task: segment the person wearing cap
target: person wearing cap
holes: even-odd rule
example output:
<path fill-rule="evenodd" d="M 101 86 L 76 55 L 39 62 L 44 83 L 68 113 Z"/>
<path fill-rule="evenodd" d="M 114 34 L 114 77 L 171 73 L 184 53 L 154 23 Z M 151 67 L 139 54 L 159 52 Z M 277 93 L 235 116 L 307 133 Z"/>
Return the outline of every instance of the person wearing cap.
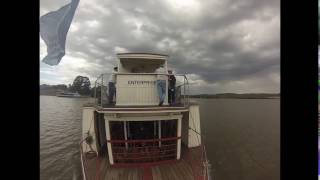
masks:
<path fill-rule="evenodd" d="M 175 102 L 175 91 L 176 79 L 174 75 L 172 74 L 172 70 L 168 70 L 169 75 L 168 76 L 168 100 L 170 105 L 173 105 Z"/>
<path fill-rule="evenodd" d="M 116 86 L 115 88 L 116 79 L 115 74 L 118 70 L 118 68 L 116 67 L 114 67 L 113 71 L 109 79 L 108 88 L 108 100 L 109 104 L 114 104 L 113 99 L 116 94 Z"/>
<path fill-rule="evenodd" d="M 156 71 L 157 75 L 157 87 L 159 98 L 159 106 L 163 106 L 161 105 L 165 102 L 164 101 L 166 94 L 166 85 L 167 75 L 166 75 L 167 73 L 162 64 Z"/>

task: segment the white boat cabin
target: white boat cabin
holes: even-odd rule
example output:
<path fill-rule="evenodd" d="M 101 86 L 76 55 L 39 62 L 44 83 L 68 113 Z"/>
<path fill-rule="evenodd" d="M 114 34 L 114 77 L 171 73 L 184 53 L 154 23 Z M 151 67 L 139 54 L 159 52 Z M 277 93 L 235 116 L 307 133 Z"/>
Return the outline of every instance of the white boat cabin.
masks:
<path fill-rule="evenodd" d="M 167 55 L 143 54 L 118 54 L 118 73 L 116 76 L 116 90 L 117 88 L 116 104 L 117 106 L 128 105 L 155 105 L 159 104 L 159 99 L 157 93 L 157 89 L 156 85 L 157 75 L 155 74 L 156 70 L 161 66 L 163 66 L 167 73 Z M 165 97 L 164 105 L 168 105 L 168 96 Z M 167 87 L 166 88 L 168 91 L 168 83 L 166 83 Z M 166 95 L 168 93 L 166 90 Z"/>
<path fill-rule="evenodd" d="M 156 69 L 162 66 L 167 70 L 167 55 L 136 53 L 123 53 L 117 55 L 118 59 L 118 71 L 115 75 L 116 81 L 116 87 L 115 104 L 108 106 L 108 89 L 107 85 L 109 78 L 103 75 L 95 82 L 96 88 L 96 96 L 97 100 L 95 106 L 88 106 L 83 108 L 83 139 L 90 137 L 91 141 L 82 144 L 83 153 L 91 151 L 97 152 L 100 155 L 107 154 L 108 162 L 112 165 L 124 165 L 142 163 L 154 163 L 171 161 L 181 159 L 181 154 L 182 144 L 188 148 L 201 146 L 199 105 L 189 104 L 184 92 L 184 98 L 177 96 L 177 104 L 172 106 L 168 106 L 168 83 L 166 83 L 167 87 L 166 97 L 163 106 L 158 106 L 159 101 L 156 82 L 157 78 Z M 182 87 L 185 91 L 187 86 L 187 80 L 180 85 L 176 85 L 177 89 Z M 183 75 L 181 81 L 187 77 Z"/>

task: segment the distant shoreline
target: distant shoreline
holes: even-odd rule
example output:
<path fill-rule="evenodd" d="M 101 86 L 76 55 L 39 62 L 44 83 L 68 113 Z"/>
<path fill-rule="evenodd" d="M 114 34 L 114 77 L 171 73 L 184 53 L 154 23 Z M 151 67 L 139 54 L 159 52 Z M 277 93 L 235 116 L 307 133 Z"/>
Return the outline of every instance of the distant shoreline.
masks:
<path fill-rule="evenodd" d="M 192 98 L 209 99 L 280 99 L 280 94 L 272 94 L 262 93 L 250 94 L 252 93 L 244 94 L 226 93 L 222 94 L 209 94 L 191 95 L 188 97 Z"/>
<path fill-rule="evenodd" d="M 280 99 L 280 97 L 258 97 L 254 98 L 252 97 L 253 98 L 246 97 L 248 98 L 244 97 L 191 97 L 189 98 L 200 99 Z"/>
<path fill-rule="evenodd" d="M 229 93 L 225 94 L 207 94 L 193 95 L 189 95 L 189 98 L 202 99 L 280 99 L 280 95 L 278 94 L 236 94 Z M 46 96 L 56 96 L 55 94 L 51 93 L 40 93 L 40 97 L 41 95 Z M 90 97 L 89 95 L 88 97 Z"/>
<path fill-rule="evenodd" d="M 78 97 L 64 97 L 67 98 L 94 98 L 90 96 L 80 96 Z M 40 94 L 40 96 L 49 96 L 60 97 L 55 95 L 50 94 Z"/>

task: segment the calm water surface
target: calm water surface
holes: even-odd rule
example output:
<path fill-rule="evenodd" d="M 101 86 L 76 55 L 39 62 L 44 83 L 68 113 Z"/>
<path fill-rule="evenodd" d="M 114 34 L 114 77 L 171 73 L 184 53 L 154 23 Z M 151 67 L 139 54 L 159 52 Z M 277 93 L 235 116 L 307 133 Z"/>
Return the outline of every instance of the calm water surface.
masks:
<path fill-rule="evenodd" d="M 212 175 L 214 180 L 280 180 L 280 99 L 192 99 L 200 103 L 201 123 L 202 133 L 204 134 L 208 157 L 212 165 Z M 40 180 L 78 180 L 82 179 L 79 149 L 78 143 L 81 136 L 81 108 L 84 103 L 92 102 L 92 99 L 84 98 L 62 98 L 51 96 L 40 96 Z"/>

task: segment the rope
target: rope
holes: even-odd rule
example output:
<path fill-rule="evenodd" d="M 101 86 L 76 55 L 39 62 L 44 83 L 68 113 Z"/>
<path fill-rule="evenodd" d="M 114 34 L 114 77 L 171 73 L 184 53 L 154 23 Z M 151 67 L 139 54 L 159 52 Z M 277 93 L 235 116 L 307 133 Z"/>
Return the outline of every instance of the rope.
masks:
<path fill-rule="evenodd" d="M 88 137 L 89 139 L 90 132 L 94 119 L 94 117 L 90 122 L 89 128 L 86 134 L 87 134 L 87 137 L 85 138 L 84 139 L 87 145 L 89 146 L 90 150 L 89 152 L 93 151 L 92 147 L 91 146 L 88 142 Z M 86 148 L 85 150 L 87 150 Z"/>
<path fill-rule="evenodd" d="M 205 145 L 202 145 L 201 143 L 201 149 L 202 147 L 201 152 L 202 152 L 201 157 L 201 162 L 203 163 L 204 169 L 204 173 L 203 173 L 208 180 L 209 178 L 208 169 L 207 165 L 208 167 L 208 163 L 206 153 Z M 200 143 L 199 135 L 201 137 L 203 137 L 200 133 L 193 129 L 189 127 L 189 129 L 193 130 L 197 135 L 196 135 L 198 143 Z M 189 110 L 191 118 L 194 128 L 195 126 L 195 124 L 192 112 L 190 111 Z"/>
<path fill-rule="evenodd" d="M 89 147 L 90 149 L 91 150 L 85 153 L 88 155 L 92 154 L 91 155 L 95 154 L 97 159 L 96 162 L 96 168 L 97 166 L 96 173 L 96 178 L 94 179 L 99 180 L 100 178 L 100 172 L 99 174 L 100 166 L 100 161 L 98 155 L 98 153 L 92 149 L 91 144 L 87 141 L 90 141 L 89 137 L 93 138 L 92 137 L 90 134 L 90 130 L 91 130 L 94 119 L 94 117 L 90 122 L 89 128 L 86 134 L 87 134 L 87 137 L 82 140 L 80 144 L 82 144 L 84 141 Z M 92 158 L 94 157 L 89 156 Z M 83 157 L 86 158 L 88 157 Z M 82 151 L 81 153 L 83 153 Z"/>

